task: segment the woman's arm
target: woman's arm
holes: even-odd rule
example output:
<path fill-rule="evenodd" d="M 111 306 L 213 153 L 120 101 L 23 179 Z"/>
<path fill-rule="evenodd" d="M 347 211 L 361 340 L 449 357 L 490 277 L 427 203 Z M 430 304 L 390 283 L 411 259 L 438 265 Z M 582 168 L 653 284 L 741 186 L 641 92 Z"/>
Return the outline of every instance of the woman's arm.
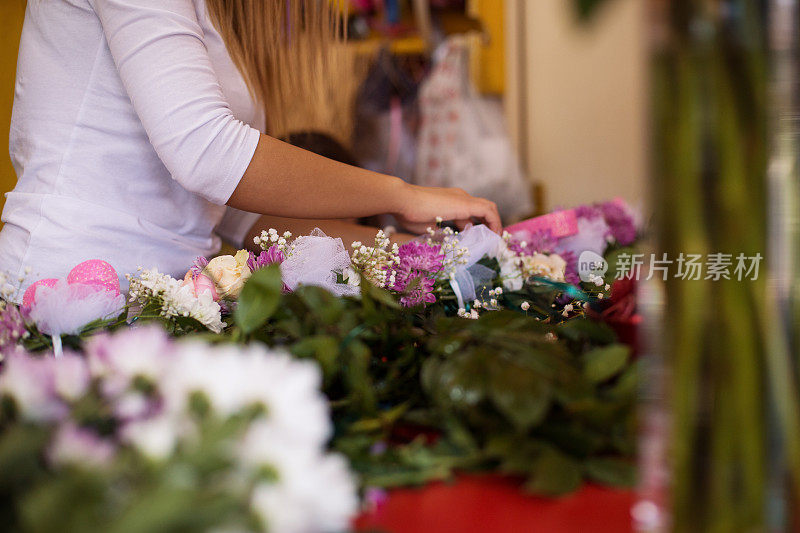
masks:
<path fill-rule="evenodd" d="M 262 215 L 250 229 L 245 238 L 244 243 L 245 248 L 254 251 L 258 250 L 253 241 L 255 237 L 259 236 L 263 230 L 274 228 L 280 233 L 289 230 L 295 237 L 308 234 L 316 228 L 321 229 L 328 236 L 342 239 L 345 247 L 349 249 L 351 243 L 357 240 L 368 245 L 374 241 L 378 228 L 361 225 L 351 221 L 336 219 L 325 219 L 319 220 L 290 218 Z M 413 239 L 413 235 L 405 233 L 395 233 L 389 236 L 392 243 L 402 244 Z"/>
<path fill-rule="evenodd" d="M 361 217 L 387 213 L 395 215 L 408 230 L 420 233 L 435 222 L 436 216 L 455 221 L 462 227 L 474 217 L 486 223 L 495 231 L 501 231 L 500 219 L 495 204 L 487 200 L 473 197 L 459 189 L 426 188 L 407 184 L 400 179 L 351 166 L 328 159 L 262 134 L 252 160 L 242 179 L 227 204 L 241 210 L 295 218 L 332 218 Z"/>
<path fill-rule="evenodd" d="M 335 162 L 266 136 L 235 119 L 224 98 L 204 43 L 193 0 L 90 0 L 102 26 L 121 79 L 151 144 L 172 176 L 185 188 L 214 202 L 258 213 L 301 218 L 346 218 L 391 213 L 410 231 L 421 232 L 439 216 L 465 225 L 473 216 L 485 222 L 496 231 L 500 231 L 500 221 L 495 204 L 454 189 L 427 189 L 406 184 L 400 180 Z"/>

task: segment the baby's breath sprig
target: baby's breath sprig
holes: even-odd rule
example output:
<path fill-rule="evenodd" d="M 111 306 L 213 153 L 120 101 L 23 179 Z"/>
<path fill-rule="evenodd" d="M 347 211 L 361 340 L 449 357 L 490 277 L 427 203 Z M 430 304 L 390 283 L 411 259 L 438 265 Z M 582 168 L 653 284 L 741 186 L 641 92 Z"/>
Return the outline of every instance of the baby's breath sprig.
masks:
<path fill-rule="evenodd" d="M 392 243 L 386 233 L 382 230 L 378 230 L 373 246 L 367 246 L 359 241 L 352 242 L 353 251 L 351 255 L 351 261 L 355 269 L 359 271 L 374 285 L 381 288 L 393 286 L 396 278 L 395 266 L 399 263 L 399 248 L 396 243 Z"/>
<path fill-rule="evenodd" d="M 468 248 L 459 246 L 458 232 L 449 227 L 441 228 L 436 228 L 428 227 L 427 232 L 426 244 L 433 246 L 441 246 L 441 254 L 445 256 L 443 263 L 443 267 L 440 277 L 445 278 L 454 279 L 457 269 L 468 262 L 469 251 Z M 437 217 L 437 224 L 441 224 L 441 217 Z"/>
<path fill-rule="evenodd" d="M 291 253 L 293 246 L 291 241 L 292 237 L 292 233 L 286 230 L 281 236 L 276 229 L 270 227 L 270 229 L 262 231 L 261 234 L 253 239 L 254 243 L 263 250 L 269 250 L 272 246 L 276 246 L 287 258 Z"/>

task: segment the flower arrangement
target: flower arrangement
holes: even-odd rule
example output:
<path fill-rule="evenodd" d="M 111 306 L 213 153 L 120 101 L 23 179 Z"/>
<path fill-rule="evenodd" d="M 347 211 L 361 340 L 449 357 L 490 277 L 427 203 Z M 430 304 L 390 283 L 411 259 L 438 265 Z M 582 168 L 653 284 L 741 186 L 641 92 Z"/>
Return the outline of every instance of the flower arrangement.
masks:
<path fill-rule="evenodd" d="M 157 520 L 160 529 L 236 529 L 296 532 L 344 530 L 357 507 L 356 485 L 343 458 L 324 450 L 332 431 L 326 400 L 320 393 L 321 376 L 317 365 L 260 347 L 213 346 L 197 341 L 173 342 L 160 327 L 147 327 L 92 338 L 82 355 L 68 353 L 59 359 L 14 352 L 6 359 L 0 378 L 0 461 L 4 474 L 2 507 L 14 504 L 17 508 L 36 511 L 2 516 L 16 517 L 4 525 L 18 529 L 53 530 L 80 526 L 82 530 L 132 529 L 135 521 Z M 36 459 L 40 454 L 47 459 L 43 464 Z"/>
<path fill-rule="evenodd" d="M 39 438 L 29 449 L 49 459 L 37 478 L 49 488 L 61 480 L 72 492 L 85 474 L 98 480 L 92 501 L 107 506 L 111 485 L 129 487 L 118 512 L 161 490 L 170 493 L 175 470 L 199 482 L 181 488 L 188 504 L 175 510 L 174 521 L 186 520 L 202 502 L 219 501 L 222 511 L 202 520 L 217 527 L 271 528 L 280 531 L 318 530 L 343 521 L 356 504 L 341 460 L 322 452 L 333 422 L 337 430 L 329 446 L 347 456 L 366 495 L 380 488 L 449 478 L 458 469 L 497 469 L 526 478 L 526 490 L 549 495 L 572 491 L 585 479 L 622 486 L 631 484 L 637 364 L 608 328 L 587 318 L 601 309 L 618 307 L 604 278 L 570 284 L 570 261 L 578 246 L 592 245 L 611 258 L 621 247 L 603 216 L 592 210 L 559 231 L 510 231 L 501 237 L 478 225 L 459 232 L 447 227 L 432 228 L 424 237 L 399 247 L 380 230 L 371 246 L 353 242 L 349 252 L 341 241 L 317 231 L 298 237 L 268 229 L 254 241 L 262 250 L 197 260 L 181 280 L 151 269 L 129 276 L 129 301 L 118 317 L 100 317 L 62 338 L 67 353 L 57 361 L 49 358 L 57 339 L 40 330 L 28 307 L 9 304 L 0 309 L 0 354 L 7 362 L 0 379 L 0 468 L 4 468 L 2 440 L 25 427 Z M 606 225 L 578 245 L 583 217 Z M 38 485 L 17 486 L 11 501 L 25 501 Z M 177 344 L 144 323 L 161 323 L 170 336 L 189 338 Z M 319 405 L 321 390 L 334 406 L 329 414 Z M 319 487 L 328 487 L 329 506 L 321 508 Z M 96 334 L 105 330 L 124 330 L 131 324 L 136 329 L 110 336 Z M 286 350 L 286 356 L 254 345 Z"/>

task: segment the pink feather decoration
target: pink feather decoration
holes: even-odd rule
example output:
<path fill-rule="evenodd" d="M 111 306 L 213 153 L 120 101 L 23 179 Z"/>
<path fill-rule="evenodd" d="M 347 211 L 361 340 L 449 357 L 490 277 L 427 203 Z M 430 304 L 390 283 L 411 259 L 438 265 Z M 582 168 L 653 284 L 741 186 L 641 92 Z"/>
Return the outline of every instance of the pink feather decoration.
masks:
<path fill-rule="evenodd" d="M 97 286 L 116 295 L 120 295 L 120 287 L 119 278 L 117 272 L 108 262 L 97 259 L 93 259 L 81 263 L 73 268 L 69 273 L 66 280 L 70 284 L 80 284 Z"/>

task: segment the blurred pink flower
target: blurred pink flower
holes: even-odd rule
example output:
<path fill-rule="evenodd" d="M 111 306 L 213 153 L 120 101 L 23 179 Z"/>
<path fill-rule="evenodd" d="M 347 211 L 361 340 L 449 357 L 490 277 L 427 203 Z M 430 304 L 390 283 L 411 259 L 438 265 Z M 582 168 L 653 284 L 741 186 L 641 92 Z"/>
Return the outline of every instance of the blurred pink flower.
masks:
<path fill-rule="evenodd" d="M 79 427 L 70 421 L 59 427 L 47 453 L 48 460 L 54 465 L 81 465 L 93 467 L 101 467 L 107 465 L 113 460 L 116 450 L 114 445 L 110 441 L 103 439 L 93 431 L 88 429 Z"/>

